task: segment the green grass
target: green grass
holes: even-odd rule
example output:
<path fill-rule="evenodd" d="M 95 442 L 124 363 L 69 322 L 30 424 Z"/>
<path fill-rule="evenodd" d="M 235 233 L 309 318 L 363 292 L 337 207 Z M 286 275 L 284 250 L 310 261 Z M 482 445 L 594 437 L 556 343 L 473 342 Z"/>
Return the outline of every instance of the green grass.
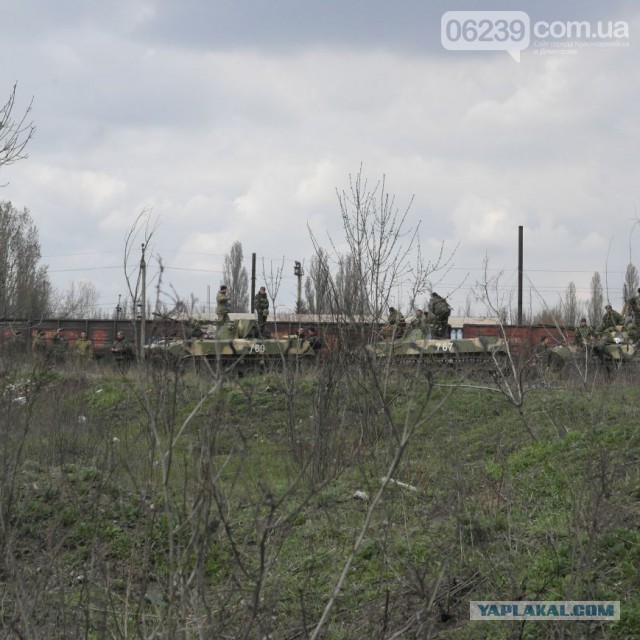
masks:
<path fill-rule="evenodd" d="M 224 382 L 219 392 L 200 402 L 212 382 L 191 374 L 165 378 L 156 373 L 139 377 L 132 371 L 125 376 L 110 374 L 90 378 L 71 373 L 49 375 L 23 408 L 5 404 L 0 505 L 10 516 L 0 534 L 8 563 L 0 584 L 1 601 L 20 610 L 20 630 L 27 636 L 32 624 L 49 637 L 65 637 L 55 621 L 63 619 L 88 637 L 123 636 L 140 638 L 159 630 L 161 637 L 195 637 L 200 629 L 208 636 L 299 637 L 318 620 L 367 516 L 368 502 L 352 498 L 357 490 L 375 496 L 394 451 L 395 437 L 420 414 L 416 407 L 427 401 L 427 379 L 402 376 L 390 380 L 388 414 L 365 376 L 343 374 L 332 388 L 328 372 L 313 371 L 286 382 L 277 372 Z M 629 638 L 639 630 L 640 560 L 640 447 L 634 386 L 620 383 L 585 391 L 581 387 L 534 389 L 525 398 L 524 411 L 539 438 L 532 440 L 515 409 L 502 395 L 474 389 L 436 386 L 393 478 L 417 488 L 416 492 L 391 484 L 383 493 L 326 628 L 326 638 L 386 637 L 408 624 L 405 637 L 478 638 L 508 638 L 517 627 L 509 623 L 469 623 L 468 600 L 555 599 L 621 599 L 623 618 L 592 637 Z M 521 637 L 555 638 L 553 623 L 528 623 Z M 581 638 L 585 628 L 567 622 L 565 631 Z M 198 406 L 187 427 L 181 426 Z"/>

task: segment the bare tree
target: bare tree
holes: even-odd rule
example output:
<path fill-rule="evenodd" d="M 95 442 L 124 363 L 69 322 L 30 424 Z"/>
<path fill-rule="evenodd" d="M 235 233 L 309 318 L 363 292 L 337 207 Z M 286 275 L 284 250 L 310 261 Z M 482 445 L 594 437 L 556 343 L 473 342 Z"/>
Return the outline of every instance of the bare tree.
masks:
<path fill-rule="evenodd" d="M 25 150 L 35 131 L 35 127 L 30 117 L 32 101 L 21 116 L 14 117 L 17 85 L 15 83 L 8 98 L 0 110 L 0 167 L 11 164 L 19 160 L 27 157 Z"/>
<path fill-rule="evenodd" d="M 414 227 L 408 227 L 408 217 L 413 197 L 403 209 L 396 207 L 395 196 L 388 194 L 385 176 L 371 188 L 361 168 L 355 176 L 350 176 L 350 189 L 337 192 L 349 258 L 348 267 L 356 281 L 358 292 L 366 292 L 360 318 L 378 322 L 386 312 L 392 293 L 402 287 L 406 289 L 411 300 L 430 288 L 429 276 L 447 267 L 453 256 L 445 257 L 441 248 L 439 255 L 433 260 L 424 261 L 421 255 L 419 241 L 419 224 Z M 337 261 L 341 255 L 330 237 Z M 334 299 L 338 300 L 336 283 L 332 282 Z M 313 241 L 317 252 L 320 245 L 311 231 Z"/>
<path fill-rule="evenodd" d="M 3 317 L 16 317 L 31 318 L 44 315 L 48 310 L 51 289 L 46 266 L 39 266 L 41 255 L 37 229 L 32 220 L 27 209 L 19 211 L 9 202 L 4 201 L 0 203 L 0 312 Z"/>
<path fill-rule="evenodd" d="M 590 286 L 591 290 L 591 296 L 587 308 L 588 321 L 591 326 L 596 326 L 600 323 L 603 313 L 604 297 L 602 281 L 599 272 L 595 271 L 592 277 Z"/>
<path fill-rule="evenodd" d="M 565 322 L 564 319 L 563 304 L 561 301 L 553 307 L 546 305 L 533 315 L 532 324 L 556 325 L 559 326 Z"/>
<path fill-rule="evenodd" d="M 355 177 L 350 177 L 350 191 L 339 191 L 338 196 L 346 239 L 355 262 L 357 277 L 367 290 L 369 294 L 367 313 L 377 321 L 381 318 L 388 305 L 391 292 L 403 278 L 409 275 L 410 267 L 406 255 L 414 247 L 419 233 L 417 228 L 408 233 L 408 242 L 403 242 L 406 235 L 403 231 L 413 198 L 403 210 L 396 208 L 395 197 L 387 193 L 385 176 L 371 189 L 361 169 Z"/>
<path fill-rule="evenodd" d="M 350 254 L 339 256 L 338 263 L 338 270 L 336 274 L 335 282 L 337 297 L 337 308 L 343 310 L 346 316 L 361 317 L 366 313 L 367 303 L 367 293 L 363 286 L 362 282 L 358 276 L 358 264 L 356 258 Z"/>
<path fill-rule="evenodd" d="M 516 410 L 520 420 L 532 439 L 536 440 L 538 436 L 525 409 L 525 403 L 529 390 L 526 379 L 526 374 L 530 364 L 531 360 L 522 361 L 513 351 L 506 334 L 504 321 L 502 315 L 505 308 L 505 295 L 501 293 L 501 278 L 505 275 L 501 272 L 494 276 L 489 276 L 488 259 L 485 259 L 483 280 L 476 283 L 476 298 L 483 303 L 492 315 L 500 317 L 500 330 L 506 346 L 507 352 L 506 366 L 497 366 L 493 388 L 479 385 L 475 387 L 502 394 Z"/>
<path fill-rule="evenodd" d="M 325 250 L 320 247 L 311 260 L 311 264 L 308 275 L 305 282 L 305 295 L 307 308 L 310 313 L 316 313 L 321 314 L 330 312 L 330 275 L 329 256 Z"/>
<path fill-rule="evenodd" d="M 367 296 L 358 275 L 356 259 L 350 254 L 337 255 L 337 267 L 332 275 L 330 264 L 330 255 L 323 249 L 318 246 L 317 253 L 311 260 L 311 273 L 305 283 L 305 295 L 309 312 L 321 314 L 343 313 L 349 316 L 361 316 L 365 314 L 367 306 L 366 300 Z"/>
<path fill-rule="evenodd" d="M 230 310 L 233 312 L 247 312 L 249 305 L 249 283 L 247 270 L 243 265 L 243 251 L 241 242 L 237 241 L 232 244 L 230 253 L 226 255 L 224 259 L 223 274 L 224 284 L 226 284 L 230 292 Z"/>
<path fill-rule="evenodd" d="M 267 271 L 264 259 L 262 266 L 262 272 L 266 291 L 271 303 L 271 314 L 273 317 L 273 321 L 277 322 L 277 313 L 276 302 L 282 281 L 283 277 L 285 259 L 283 256 L 281 263 L 278 265 L 274 265 L 273 261 L 270 261 L 269 266 L 269 271 Z"/>
<path fill-rule="evenodd" d="M 77 282 L 73 281 L 68 289 L 60 294 L 56 305 L 52 307 L 52 312 L 57 316 L 61 318 L 84 318 L 95 317 L 99 295 L 97 288 L 92 282 L 82 281 Z"/>
<path fill-rule="evenodd" d="M 570 282 L 566 291 L 562 307 L 562 317 L 563 321 L 566 326 L 576 326 L 578 322 L 578 317 L 581 311 L 581 306 L 578 300 L 576 290 L 576 286 L 574 282 Z"/>
<path fill-rule="evenodd" d="M 473 314 L 473 297 L 470 291 L 465 298 L 465 305 L 463 309 L 459 313 L 466 317 L 471 317 Z"/>

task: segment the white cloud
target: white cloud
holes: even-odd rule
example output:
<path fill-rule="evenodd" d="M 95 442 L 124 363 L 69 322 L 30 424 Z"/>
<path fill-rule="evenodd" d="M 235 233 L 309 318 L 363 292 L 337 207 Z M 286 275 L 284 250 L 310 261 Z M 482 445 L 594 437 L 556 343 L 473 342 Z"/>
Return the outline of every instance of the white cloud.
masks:
<path fill-rule="evenodd" d="M 487 252 L 495 266 L 513 268 L 517 225 L 525 225 L 526 262 L 541 286 L 552 279 L 536 266 L 555 270 L 554 288 L 571 279 L 571 268 L 588 274 L 602 267 L 613 235 L 612 256 L 624 266 L 636 193 L 638 125 L 636 111 L 640 69 L 633 49 L 580 51 L 575 57 L 541 57 L 525 52 L 519 65 L 504 54 L 443 52 L 432 44 L 439 36 L 437 19 L 422 30 L 431 49 L 402 47 L 396 34 L 375 46 L 353 38 L 336 47 L 335 34 L 315 34 L 309 46 L 292 33 L 296 22 L 286 13 L 280 26 L 296 47 L 263 46 L 257 30 L 254 44 L 226 45 L 200 31 L 196 47 L 186 34 L 164 22 L 163 3 L 122 3 L 107 17 L 105 9 L 90 8 L 58 22 L 53 14 L 39 15 L 43 37 L 25 29 L 0 73 L 0 86 L 10 87 L 18 74 L 21 93 L 34 94 L 38 130 L 27 161 L 2 170 L 1 182 L 11 181 L 2 196 L 30 209 L 40 229 L 44 254 L 73 253 L 77 247 L 120 251 L 126 231 L 142 209 L 149 206 L 161 221 L 155 245 L 168 264 L 202 269 L 204 273 L 168 273 L 177 286 L 202 290 L 234 240 L 242 241 L 247 262 L 252 251 L 268 260 L 310 258 L 312 250 L 306 222 L 323 242 L 328 231 L 340 246 L 341 222 L 335 189 L 348 188 L 349 177 L 363 164 L 365 174 L 373 183 L 386 173 L 388 189 L 402 210 L 415 194 L 409 222 L 422 221 L 422 244 L 434 253 L 443 239 L 450 248 L 460 242 L 457 264 L 479 269 Z M 113 271 L 94 271 L 98 286 L 118 291 Z M 293 278 L 282 288 L 293 301 Z M 451 291 L 459 273 L 451 272 Z M 188 2 L 181 11 L 195 11 Z"/>
<path fill-rule="evenodd" d="M 48 193 L 50 197 L 57 199 L 64 199 L 68 205 L 83 210 L 86 214 L 93 215 L 100 213 L 112 202 L 126 194 L 126 183 L 122 180 L 109 175 L 105 172 L 88 170 L 59 168 L 48 165 L 43 165 L 31 162 L 26 167 L 26 177 L 36 189 Z"/>

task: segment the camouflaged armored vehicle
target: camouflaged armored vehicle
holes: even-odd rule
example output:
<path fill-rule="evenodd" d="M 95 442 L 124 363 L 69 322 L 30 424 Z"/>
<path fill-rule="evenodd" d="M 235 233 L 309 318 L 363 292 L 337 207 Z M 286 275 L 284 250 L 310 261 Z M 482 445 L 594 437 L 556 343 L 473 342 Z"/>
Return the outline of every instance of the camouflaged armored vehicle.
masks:
<path fill-rule="evenodd" d="M 606 331 L 587 346 L 569 345 L 559 345 L 550 349 L 550 366 L 557 369 L 562 369 L 567 366 L 572 365 L 580 368 L 592 362 L 596 364 L 601 364 L 611 369 L 616 369 L 628 363 L 640 364 L 640 358 L 637 358 L 638 347 L 634 327 L 617 326 Z"/>
<path fill-rule="evenodd" d="M 416 362 L 422 362 L 438 366 L 463 366 L 472 370 L 497 371 L 506 367 L 508 352 L 507 345 L 504 339 L 492 337 L 461 338 L 457 339 L 439 338 L 430 338 L 419 328 L 407 330 L 401 338 L 382 340 L 366 347 L 368 353 L 378 358 L 386 358 L 390 357 L 399 361 Z"/>
<path fill-rule="evenodd" d="M 242 319 L 219 325 L 215 324 L 197 326 L 191 338 L 167 338 L 145 346 L 148 358 L 162 358 L 174 361 L 209 361 L 213 363 L 220 362 L 225 365 L 237 363 L 241 367 L 260 365 L 265 365 L 270 362 L 282 362 L 283 358 L 314 361 L 321 346 L 317 338 L 293 336 L 279 337 L 264 337 L 259 334 L 257 319 Z"/>

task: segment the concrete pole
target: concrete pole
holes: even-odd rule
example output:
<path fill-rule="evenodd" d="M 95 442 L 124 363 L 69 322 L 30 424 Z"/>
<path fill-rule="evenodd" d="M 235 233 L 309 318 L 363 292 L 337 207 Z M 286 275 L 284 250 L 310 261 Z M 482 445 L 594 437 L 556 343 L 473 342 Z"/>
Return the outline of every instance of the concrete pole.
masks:
<path fill-rule="evenodd" d="M 523 227 L 522 225 L 518 227 L 519 234 L 518 251 L 518 306 L 517 310 L 518 318 L 518 326 L 522 326 L 523 316 L 522 310 L 523 302 Z"/>
<path fill-rule="evenodd" d="M 145 250 L 145 245 L 143 242 L 142 247 L 142 253 L 140 266 L 141 274 L 141 307 L 140 330 L 140 360 L 144 362 L 145 356 L 144 346 L 146 338 L 145 334 L 146 324 L 146 273 Z"/>
<path fill-rule="evenodd" d="M 254 302 L 256 290 L 256 253 L 252 253 L 252 259 L 251 282 L 250 307 L 250 310 L 252 314 L 255 312 L 255 304 Z"/>

